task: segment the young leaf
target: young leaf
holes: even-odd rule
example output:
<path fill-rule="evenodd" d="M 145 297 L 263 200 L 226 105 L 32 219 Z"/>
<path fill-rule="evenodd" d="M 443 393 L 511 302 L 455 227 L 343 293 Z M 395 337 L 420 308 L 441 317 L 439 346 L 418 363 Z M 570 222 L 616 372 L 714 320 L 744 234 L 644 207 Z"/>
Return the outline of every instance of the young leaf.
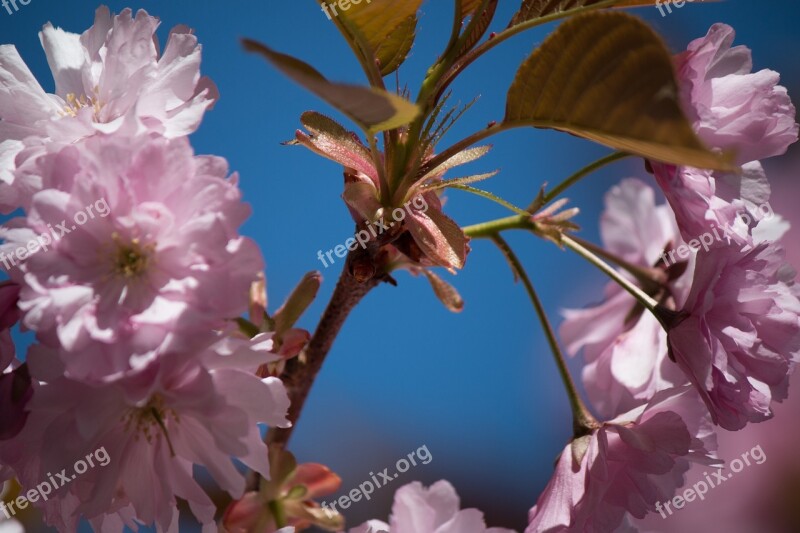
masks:
<path fill-rule="evenodd" d="M 455 288 L 428 269 L 421 270 L 430 283 L 433 290 L 438 299 L 442 302 L 449 311 L 456 313 L 463 311 L 464 302 L 461 296 Z"/>
<path fill-rule="evenodd" d="M 708 169 L 732 169 L 728 158 L 710 152 L 699 140 L 681 109 L 671 55 L 660 39 L 646 24 L 634 17 L 621 12 L 591 12 L 570 19 L 559 27 L 521 66 L 508 93 L 505 121 L 506 126 L 527 125 L 564 131 L 624 151 L 660 161 Z"/>
<path fill-rule="evenodd" d="M 338 19 L 344 23 L 343 34 L 346 39 L 362 43 L 368 48 L 367 53 L 371 53 L 373 57 L 366 57 L 370 61 L 379 60 L 381 73 L 384 77 L 397 69 L 405 59 L 413 44 L 417 22 L 416 15 L 423 0 L 373 0 L 369 2 L 363 1 L 359 3 L 352 2 L 348 10 L 338 10 Z M 328 0 L 319 0 L 332 10 L 339 3 Z"/>
<path fill-rule="evenodd" d="M 483 0 L 462 0 L 462 14 L 461 18 L 464 20 L 473 15 L 479 9 L 481 5 Z"/>
<path fill-rule="evenodd" d="M 415 242 L 426 256 L 437 264 L 446 268 L 452 272 L 456 269 L 463 269 L 469 248 L 468 240 L 458 224 L 439 210 L 429 209 L 426 213 L 418 212 L 406 219 L 406 225 Z"/>
<path fill-rule="evenodd" d="M 450 187 L 454 187 L 482 181 L 490 178 L 496 175 L 499 171 L 496 170 L 491 172 L 469 176 L 436 181 L 420 186 L 420 191 L 427 192 L 433 191 Z"/>
<path fill-rule="evenodd" d="M 276 312 L 274 317 L 276 326 L 276 334 L 281 335 L 293 327 L 296 322 L 314 300 L 321 285 L 322 277 L 319 272 L 314 271 L 306 274 L 295 288 L 281 307 Z"/>
<path fill-rule="evenodd" d="M 277 52 L 254 40 L 244 39 L 243 44 L 248 51 L 259 53 L 283 73 L 342 112 L 357 123 L 367 132 L 374 133 L 399 127 L 409 123 L 416 118 L 420 111 L 416 105 L 401 97 L 379 89 L 347 84 L 330 82 L 316 70 L 306 63 L 288 55 Z"/>
<path fill-rule="evenodd" d="M 364 220 L 374 222 L 381 218 L 382 208 L 377 189 L 373 184 L 363 181 L 345 182 L 342 197 L 350 209 Z"/>
<path fill-rule="evenodd" d="M 434 176 L 441 176 L 447 171 L 451 169 L 479 159 L 488 153 L 492 148 L 491 144 L 463 150 L 430 170 L 421 177 L 419 181 L 423 181 Z"/>
<path fill-rule="evenodd" d="M 462 11 L 464 19 L 468 16 L 479 18 L 473 27 L 470 35 L 466 40 L 459 54 L 462 54 L 471 49 L 483 36 L 489 27 L 494 17 L 499 0 L 489 0 L 486 8 L 480 15 L 475 12 L 481 8 L 482 0 L 465 0 L 462 6 Z"/>
<path fill-rule="evenodd" d="M 371 154 L 355 135 L 333 120 L 326 116 L 309 110 L 301 115 L 301 122 L 309 134 L 300 131 L 296 132 L 296 140 L 291 144 L 302 144 L 319 155 L 377 179 L 377 174 Z"/>
<path fill-rule="evenodd" d="M 557 13 L 565 12 L 574 9 L 597 4 L 605 0 L 523 0 L 520 10 L 515 14 L 509 26 L 514 26 L 523 22 L 534 19 Z M 653 0 L 619 0 L 613 4 L 613 7 L 628 7 L 653 5 Z M 698 0 L 697 1 L 702 2 L 705 0 Z"/>
<path fill-rule="evenodd" d="M 375 50 L 375 55 L 379 65 L 380 71 L 382 76 L 386 76 L 397 70 L 406 59 L 413 45 L 416 35 L 417 18 L 414 16 L 410 16 L 398 26 L 389 33 L 383 41 L 379 44 Z"/>

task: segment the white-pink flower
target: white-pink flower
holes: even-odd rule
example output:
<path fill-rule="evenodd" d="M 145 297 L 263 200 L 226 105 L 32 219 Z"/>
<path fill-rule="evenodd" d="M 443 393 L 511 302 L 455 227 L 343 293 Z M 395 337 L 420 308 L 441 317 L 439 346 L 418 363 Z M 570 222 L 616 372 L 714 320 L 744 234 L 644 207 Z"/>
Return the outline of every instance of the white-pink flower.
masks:
<path fill-rule="evenodd" d="M 735 36 L 735 29 L 725 24 L 719 23 L 712 26 L 705 37 L 692 41 L 684 52 L 676 57 L 678 75 L 682 82 L 682 95 L 687 111 L 694 122 L 696 132 L 707 145 L 734 151 L 739 164 L 760 160 L 783 154 L 798 138 L 798 125 L 795 121 L 795 109 L 785 87 L 779 85 L 780 76 L 777 72 L 766 69 L 754 73 L 751 51 L 745 46 L 732 46 Z"/>
<path fill-rule="evenodd" d="M 565 447 L 557 463 L 554 475 L 530 513 L 527 533 L 556 533 L 577 532 L 608 533 L 616 530 L 629 514 L 638 518 L 655 509 L 656 503 L 670 499 L 676 489 L 683 484 L 683 476 L 692 461 L 710 465 L 716 462 L 713 452 L 716 447 L 716 440 L 703 405 L 689 385 L 659 392 L 649 403 L 604 424 L 589 435 L 578 438 Z"/>
<path fill-rule="evenodd" d="M 687 379 L 667 356 L 666 334 L 658 320 L 616 283 L 606 285 L 604 302 L 587 308 L 565 310 L 560 332 L 569 353 L 574 356 L 582 350 L 584 358 L 583 382 L 593 406 L 605 417 L 614 417 L 649 400 L 657 391 L 686 383 Z M 660 301 L 681 306 L 687 297 L 696 254 L 692 251 L 686 258 L 677 257 L 678 263 L 668 268 L 672 261 L 664 254 L 684 244 L 669 206 L 656 204 L 654 190 L 638 179 L 625 179 L 607 193 L 605 199 L 606 208 L 601 219 L 601 234 L 605 249 L 637 267 L 662 274 L 667 286 L 652 295 Z"/>
<path fill-rule="evenodd" d="M 748 242 L 751 228 L 744 227 L 737 220 L 737 214 L 743 210 L 766 201 L 769 196 L 769 187 L 759 160 L 782 154 L 798 139 L 798 126 L 795 121 L 795 109 L 785 88 L 779 85 L 779 74 L 768 69 L 753 73 L 750 50 L 743 46 L 731 47 L 735 30 L 724 24 L 715 24 L 704 37 L 691 42 L 687 51 L 677 56 L 676 65 L 685 109 L 692 120 L 696 132 L 709 148 L 736 153 L 736 163 L 743 166 L 743 174 L 736 175 L 657 163 L 652 164 L 655 177 L 675 212 L 683 236 L 687 242 L 713 227 L 730 227 L 732 236 L 740 245 Z"/>
<path fill-rule="evenodd" d="M 221 158 L 194 156 L 187 140 L 144 136 L 133 138 L 97 135 L 78 144 L 56 148 L 30 165 L 48 187 L 33 196 L 27 217 L 11 221 L 1 232 L 6 241 L 0 250 L 15 258 L 8 273 L 23 286 L 19 304 L 24 313 L 23 324 L 37 332 L 40 341 L 60 351 L 70 378 L 100 380 L 146 365 L 161 351 L 189 350 L 205 342 L 212 330 L 224 328 L 226 320 L 237 317 L 247 309 L 250 286 L 264 266 L 255 242 L 240 236 L 237 230 L 251 211 L 241 200 L 236 174 L 227 179 L 227 163 Z M 18 249 L 50 240 L 20 260 Z"/>
<path fill-rule="evenodd" d="M 378 533 L 382 531 L 388 533 L 513 533 L 512 530 L 501 528 L 486 528 L 483 513 L 476 509 L 460 510 L 460 500 L 453 486 L 444 479 L 427 488 L 417 481 L 397 489 L 389 524 L 378 520 L 371 520 L 355 528 L 351 529 L 349 533 Z"/>
<path fill-rule="evenodd" d="M 189 28 L 180 25 L 172 30 L 163 53 L 159 51 L 155 33 L 160 21 L 141 10 L 134 15 L 128 8 L 113 17 L 105 6 L 96 11 L 94 25 L 81 35 L 67 32 L 46 24 L 39 36 L 56 83 L 55 94 L 47 94 L 29 70 L 13 45 L 0 45 L 0 208 L 6 212 L 25 205 L 37 184 L 15 174 L 15 160 L 22 150 L 25 138 L 69 143 L 99 132 L 154 132 L 170 138 L 184 136 L 196 130 L 205 112 L 217 99 L 217 90 L 210 80 L 200 77 L 201 48 Z"/>
<path fill-rule="evenodd" d="M 710 411 L 714 422 L 729 430 L 739 430 L 749 422 L 759 422 L 772 417 L 771 402 L 785 400 L 788 390 L 789 374 L 800 357 L 800 291 L 794 282 L 795 271 L 783 261 L 783 249 L 772 243 L 763 243 L 750 250 L 739 250 L 734 247 L 717 248 L 699 253 L 689 296 L 676 317 L 668 335 L 670 354 L 700 392 Z"/>
<path fill-rule="evenodd" d="M 756 161 L 743 165 L 741 175 L 727 174 L 689 167 L 677 167 L 660 163 L 653 163 L 652 167 L 657 182 L 674 212 L 682 238 L 687 242 L 697 238 L 707 232 L 717 231 L 720 235 L 724 235 L 724 241 L 714 241 L 714 246 L 733 244 L 743 246 L 752 243 L 752 232 L 755 224 L 745 224 L 745 213 L 751 221 L 757 220 L 755 208 L 768 202 L 770 195 L 770 186 L 761 163 Z"/>
<path fill-rule="evenodd" d="M 130 522 L 134 516 L 139 524 L 155 523 L 160 531 L 169 531 L 177 516 L 176 497 L 186 500 L 200 523 L 212 524 L 216 507 L 193 477 L 193 465 L 205 467 L 217 484 L 234 498 L 240 498 L 245 492 L 245 478 L 231 458 L 235 458 L 262 476 L 270 478 L 268 455 L 258 424 L 287 428 L 288 394 L 278 378 L 257 378 L 250 368 L 280 359 L 269 351 L 268 337 L 250 341 L 238 340 L 238 348 L 232 349 L 228 338 L 197 352 L 163 354 L 158 360 L 141 371 L 104 385 L 89 385 L 60 377 L 38 386 L 30 406 L 30 426 L 20 437 L 17 446 L 25 449 L 18 462 L 11 462 L 24 487 L 31 487 L 45 477 L 45 472 L 56 472 L 102 446 L 110 459 L 105 466 L 90 469 L 68 485 L 65 493 L 44 503 L 50 520 L 74 526 L 80 516 L 97 521 Z M 34 374 L 58 373 L 58 361 L 42 347 L 31 357 Z"/>

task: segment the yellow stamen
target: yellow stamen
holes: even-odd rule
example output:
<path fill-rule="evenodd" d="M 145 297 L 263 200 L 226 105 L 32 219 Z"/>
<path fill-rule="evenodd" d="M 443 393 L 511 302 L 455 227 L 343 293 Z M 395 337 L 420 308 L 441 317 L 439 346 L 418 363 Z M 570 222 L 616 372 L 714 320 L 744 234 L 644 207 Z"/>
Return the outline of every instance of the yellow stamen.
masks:
<path fill-rule="evenodd" d="M 152 444 L 154 439 L 158 437 L 159 430 L 164 436 L 171 454 L 174 458 L 175 451 L 168 433 L 167 424 L 170 419 L 175 423 L 179 423 L 179 416 L 173 409 L 165 407 L 163 397 L 158 394 L 154 394 L 147 404 L 140 408 L 134 408 L 124 415 L 122 420 L 127 431 L 133 431 L 137 439 L 143 435 L 147 442 Z M 154 431 L 154 427 L 159 428 Z"/>
<path fill-rule="evenodd" d="M 81 109 L 88 107 L 92 107 L 94 112 L 93 115 L 93 119 L 95 122 L 99 122 L 99 114 L 103 106 L 103 105 L 97 98 L 89 97 L 83 94 L 79 96 L 73 93 L 66 94 L 66 105 L 61 112 L 63 116 L 75 117 Z M 97 88 L 95 88 L 95 93 L 97 92 Z"/>
<path fill-rule="evenodd" d="M 130 279 L 140 278 L 146 271 L 155 248 L 154 244 L 142 244 L 139 238 L 134 238 L 127 242 L 123 242 L 119 235 L 115 231 L 112 235 L 116 249 L 112 253 L 112 270 L 115 275 Z"/>

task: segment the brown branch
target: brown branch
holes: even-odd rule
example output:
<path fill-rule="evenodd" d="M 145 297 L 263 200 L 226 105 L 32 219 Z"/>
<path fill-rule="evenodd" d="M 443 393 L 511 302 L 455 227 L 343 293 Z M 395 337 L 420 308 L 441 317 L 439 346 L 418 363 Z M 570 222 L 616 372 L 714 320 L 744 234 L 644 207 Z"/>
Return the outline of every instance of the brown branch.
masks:
<path fill-rule="evenodd" d="M 292 424 L 290 428 L 271 428 L 266 437 L 266 441 L 269 446 L 285 447 L 292 434 L 314 382 L 334 341 L 350 312 L 370 290 L 380 283 L 380 279 L 376 277 L 362 283 L 358 282 L 351 274 L 352 254 L 349 254 L 331 298 L 309 343 L 303 353 L 299 356 L 288 361 L 281 378 L 288 391 L 291 403 L 288 417 Z"/>

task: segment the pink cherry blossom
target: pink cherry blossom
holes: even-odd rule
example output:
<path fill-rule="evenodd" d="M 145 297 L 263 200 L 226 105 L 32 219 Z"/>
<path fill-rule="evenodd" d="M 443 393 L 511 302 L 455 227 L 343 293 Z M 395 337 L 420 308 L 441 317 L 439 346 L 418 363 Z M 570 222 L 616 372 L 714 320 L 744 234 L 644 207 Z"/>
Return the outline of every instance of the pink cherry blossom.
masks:
<path fill-rule="evenodd" d="M 14 175 L 15 159 L 23 149 L 23 140 L 33 137 L 43 141 L 71 142 L 101 132 L 155 132 L 170 138 L 184 136 L 196 130 L 205 111 L 213 105 L 217 97 L 216 88 L 210 80 L 200 77 L 201 47 L 189 28 L 178 26 L 172 30 L 163 53 L 159 51 L 155 34 L 160 22 L 142 9 L 134 15 L 129 8 L 114 17 L 105 6 L 96 10 L 94 25 L 80 36 L 46 24 L 39 36 L 55 81 L 55 94 L 46 94 L 12 45 L 0 45 L 0 197 L 0 208 L 8 212 L 26 203 L 36 183 Z"/>
<path fill-rule="evenodd" d="M 558 460 L 554 475 L 530 513 L 527 533 L 586 531 L 601 533 L 616 531 L 629 514 L 638 518 L 655 509 L 656 503 L 670 499 L 676 488 L 683 484 L 683 476 L 692 461 L 710 465 L 716 462 L 713 452 L 716 446 L 716 440 L 703 405 L 691 387 L 687 386 L 658 392 L 649 403 L 604 424 L 590 434 L 579 438 L 567 445 Z"/>
<path fill-rule="evenodd" d="M 690 293 L 668 334 L 671 355 L 699 391 L 711 412 L 714 422 L 728 430 L 739 430 L 749 422 L 759 422 L 772 417 L 771 402 L 786 399 L 790 372 L 800 356 L 800 290 L 794 283 L 795 272 L 783 260 L 783 249 L 773 243 L 763 243 L 750 250 L 739 250 L 734 247 L 717 248 L 699 253 Z"/>
<path fill-rule="evenodd" d="M 777 72 L 765 69 L 754 73 L 751 51 L 745 46 L 732 46 L 735 36 L 735 29 L 725 24 L 719 23 L 712 26 L 705 37 L 692 41 L 685 52 L 677 56 L 675 65 L 682 83 L 682 96 L 700 137 L 708 146 L 734 150 L 739 164 L 781 155 L 798 139 L 798 125 L 795 121 L 795 109 L 785 87 L 779 85 L 780 76 Z"/>
<path fill-rule="evenodd" d="M 157 523 L 160 532 L 169 530 L 177 515 L 175 497 L 188 501 L 193 514 L 205 525 L 214 522 L 215 506 L 193 477 L 193 464 L 205 467 L 220 487 L 236 499 L 244 494 L 245 478 L 232 461 L 234 457 L 267 479 L 270 475 L 267 448 L 262 440 L 258 423 L 287 428 L 288 396 L 281 381 L 272 377 L 260 379 L 249 370 L 255 366 L 277 360 L 278 356 L 263 349 L 263 340 L 250 343 L 251 349 L 231 350 L 216 344 L 193 354 L 167 353 L 143 370 L 106 384 L 90 386 L 63 377 L 38 386 L 30 407 L 31 429 L 22 434 L 18 445 L 26 451 L 11 463 L 24 486 L 32 486 L 49 471 L 55 472 L 102 446 L 111 459 L 106 466 L 91 469 L 72 482 L 67 489 L 72 498 L 53 498 L 46 503 L 47 516 L 57 520 L 77 521 L 78 514 L 94 520 L 124 521 L 134 516 L 139 523 Z M 57 359 L 45 350 L 32 361 L 33 369 L 50 368 Z M 47 444 L 58 441 L 58 447 Z"/>
<path fill-rule="evenodd" d="M 582 350 L 585 361 L 583 382 L 593 406 L 604 416 L 613 417 L 648 401 L 657 391 L 686 383 L 687 379 L 667 356 L 666 334 L 659 322 L 615 282 L 606 286 L 603 302 L 595 306 L 564 311 L 565 319 L 560 328 L 560 333 L 571 356 Z M 666 268 L 664 252 L 683 244 L 669 205 L 656 205 L 654 189 L 637 179 L 626 179 L 607 193 L 605 199 L 606 208 L 601 219 L 601 234 L 605 249 L 633 265 L 662 272 L 667 285 L 657 297 L 665 302 L 681 305 L 688 294 L 694 262 L 694 253 L 676 267 Z"/>
<path fill-rule="evenodd" d="M 747 214 L 752 221 L 758 219 L 754 215 L 754 207 L 767 203 L 770 196 L 770 187 L 763 168 L 759 162 L 751 162 L 742 166 L 741 176 L 687 167 L 678 167 L 654 162 L 652 166 L 656 180 L 673 210 L 683 239 L 688 242 L 708 232 L 716 232 L 724 236 L 724 241 L 713 241 L 714 246 L 732 243 L 742 246 L 751 243 L 753 226 L 745 224 L 743 214 Z"/>
<path fill-rule="evenodd" d="M 769 417 L 771 401 L 785 398 L 787 376 L 797 355 L 800 332 L 798 321 L 797 289 L 789 287 L 794 273 L 782 262 L 780 248 L 761 238 L 779 239 L 785 229 L 780 223 L 766 220 L 759 223 L 759 234 L 752 239 L 756 247 L 718 246 L 689 256 L 684 269 L 673 270 L 676 275 L 667 277 L 666 293 L 652 293 L 665 308 L 681 311 L 687 318 L 667 336 L 660 324 L 625 292 L 612 284 L 607 288 L 605 303 L 582 310 L 568 310 L 560 331 L 572 355 L 582 349 L 587 363 L 583 373 L 584 384 L 593 403 L 605 416 L 612 416 L 649 399 L 656 391 L 690 381 L 698 387 L 712 412 L 713 420 L 727 429 L 740 429 L 748 421 L 759 421 Z M 607 208 L 601 223 L 603 239 L 608 250 L 634 265 L 646 268 L 660 264 L 659 249 L 682 245 L 668 206 L 655 206 L 653 192 L 641 182 L 626 180 L 606 197 Z M 677 364 L 670 360 L 668 345 Z M 700 260 L 704 269 L 694 266 Z"/>
<path fill-rule="evenodd" d="M 202 344 L 211 330 L 224 328 L 226 319 L 235 318 L 247 309 L 249 288 L 264 266 L 255 242 L 238 235 L 238 229 L 251 210 L 241 201 L 237 175 L 227 178 L 227 163 L 220 158 L 194 156 L 187 140 L 141 137 L 130 139 L 100 135 L 60 149 L 36 160 L 47 188 L 34 195 L 27 218 L 14 220 L 1 231 L 7 242 L 0 249 L 10 254 L 45 235 L 51 240 L 22 261 L 11 265 L 9 275 L 23 284 L 19 306 L 25 313 L 23 324 L 37 332 L 40 341 L 60 349 L 70 377 L 81 379 L 100 379 L 146 365 L 160 349 L 189 350 L 194 342 Z"/>
<path fill-rule="evenodd" d="M 769 196 L 769 187 L 759 160 L 782 154 L 798 139 L 798 126 L 795 121 L 795 109 L 785 88 L 779 85 L 779 74 L 765 69 L 753 74 L 750 50 L 743 46 L 731 47 L 735 30 L 724 24 L 715 24 L 704 37 L 691 42 L 687 51 L 677 56 L 676 65 L 685 109 L 693 121 L 695 131 L 710 148 L 736 153 L 737 163 L 743 166 L 743 174 L 737 175 L 658 163 L 652 164 L 655 177 L 675 211 L 683 237 L 688 241 L 713 228 L 730 228 L 730 235 L 740 244 L 747 244 L 750 230 L 737 221 L 736 215 L 743 210 L 766 201 Z"/>
<path fill-rule="evenodd" d="M 791 393 L 786 402 L 774 406 L 775 418 L 760 424 L 751 424 L 738 432 L 718 431 L 719 457 L 726 460 L 728 472 L 734 475 L 733 482 L 714 487 L 700 504 L 687 505 L 678 511 L 665 510 L 666 520 L 658 513 L 651 514 L 638 525 L 641 531 L 652 532 L 665 530 L 674 531 L 723 531 L 727 533 L 786 532 L 795 530 L 794 509 L 783 497 L 791 492 L 794 477 L 786 472 L 796 472 L 800 464 L 797 450 L 800 443 L 800 425 L 785 422 L 796 416 L 800 407 L 800 395 Z M 706 478 L 712 471 L 698 464 L 687 473 L 686 488 Z M 749 456 L 741 473 L 733 473 L 732 460 L 741 459 L 746 452 Z M 800 373 L 793 373 L 790 387 L 797 387 L 800 382 Z"/>
<path fill-rule="evenodd" d="M 372 520 L 350 530 L 350 533 L 377 533 L 381 531 L 388 533 L 514 533 L 510 530 L 502 528 L 487 528 L 482 513 L 476 509 L 460 510 L 460 500 L 453 486 L 444 479 L 427 488 L 417 481 L 397 489 L 389 524 L 376 520 Z"/>

